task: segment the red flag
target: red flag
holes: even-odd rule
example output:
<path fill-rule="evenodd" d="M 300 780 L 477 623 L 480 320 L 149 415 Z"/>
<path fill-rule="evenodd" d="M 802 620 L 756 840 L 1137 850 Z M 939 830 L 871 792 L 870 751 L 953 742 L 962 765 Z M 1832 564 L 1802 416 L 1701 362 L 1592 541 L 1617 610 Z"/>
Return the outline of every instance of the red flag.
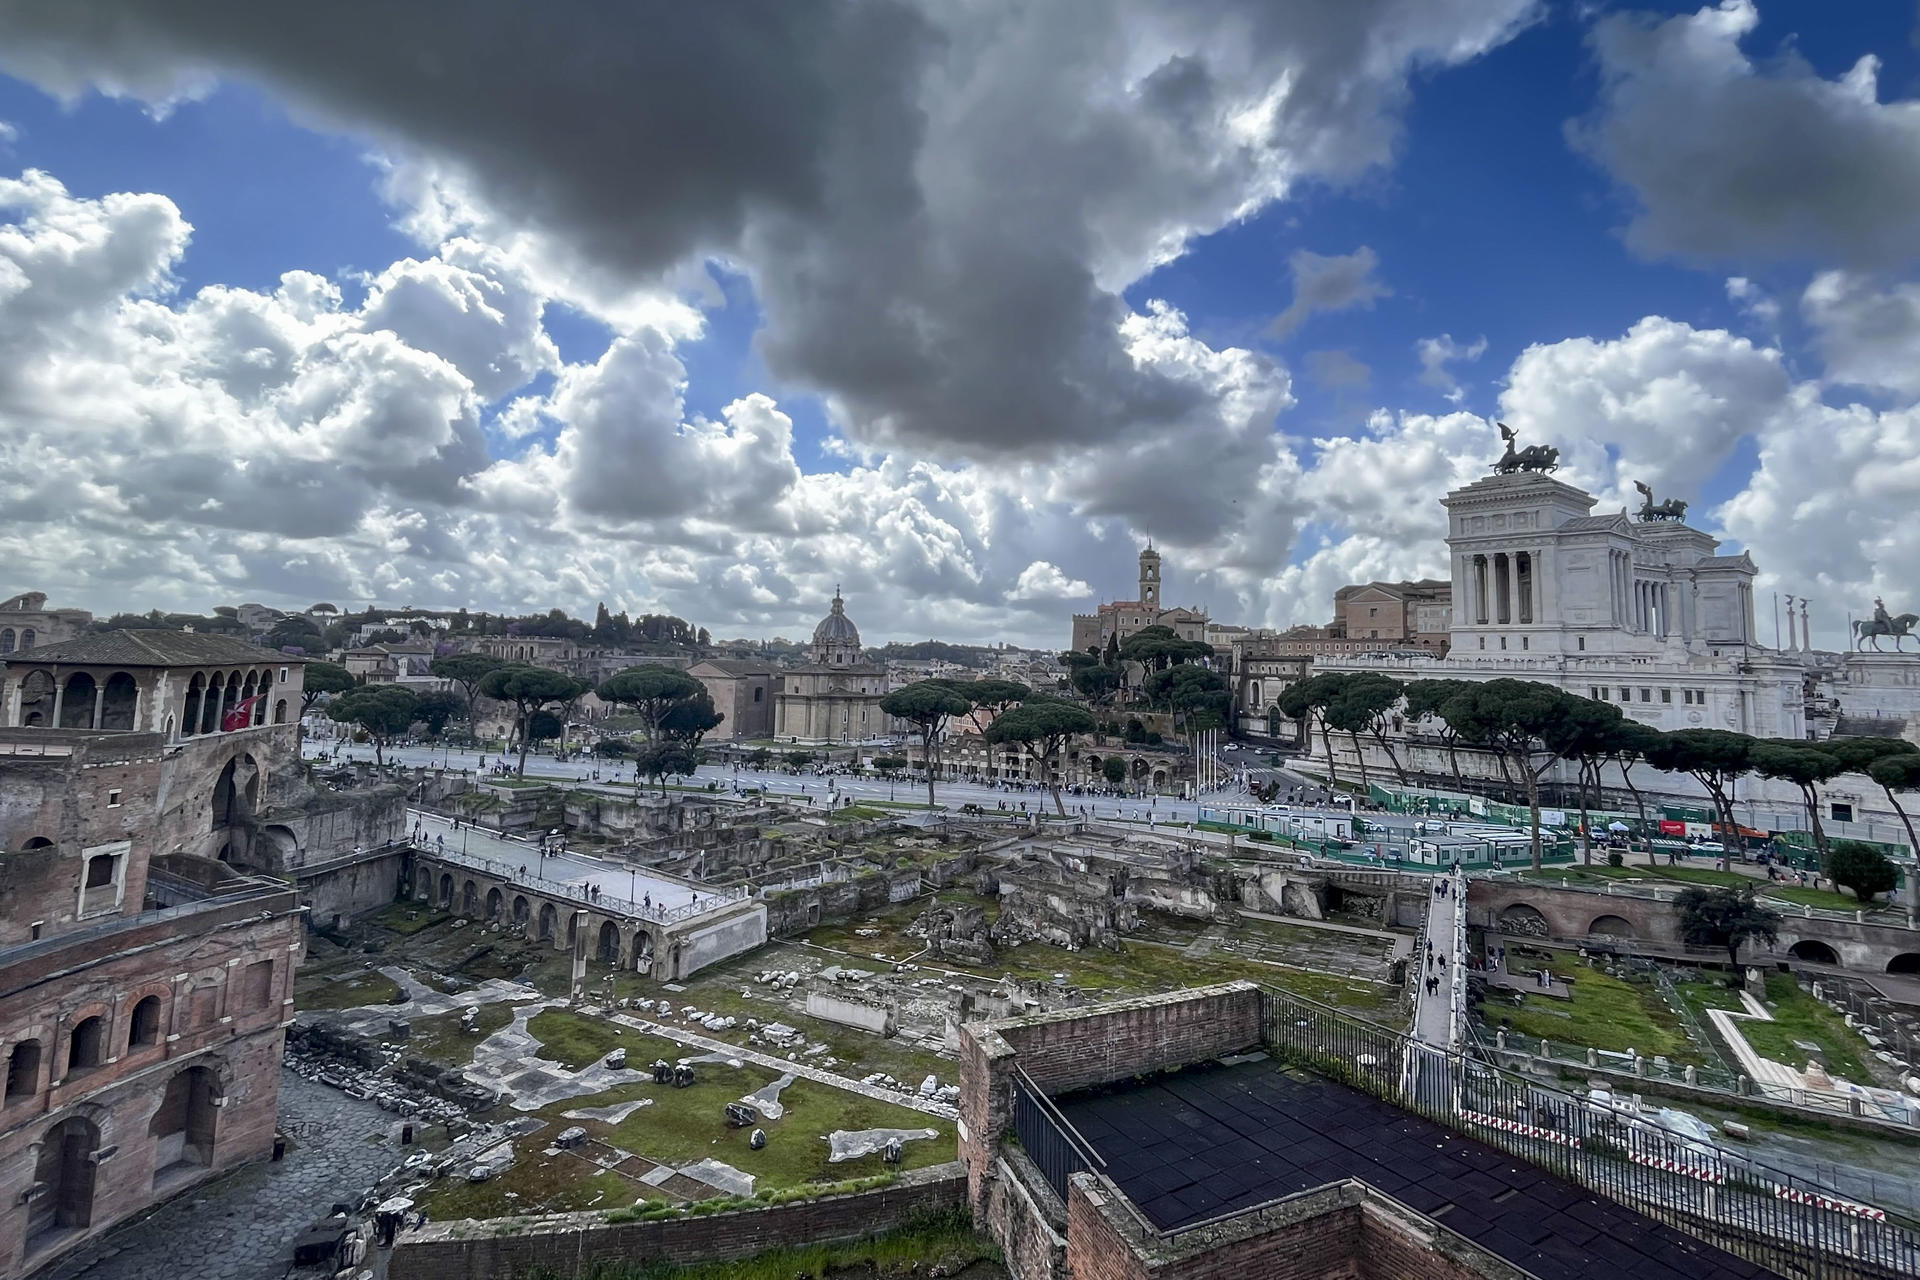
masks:
<path fill-rule="evenodd" d="M 255 695 L 237 703 L 223 716 L 221 727 L 223 731 L 234 731 L 243 729 L 249 726 L 254 704 L 260 701 L 262 695 Z"/>

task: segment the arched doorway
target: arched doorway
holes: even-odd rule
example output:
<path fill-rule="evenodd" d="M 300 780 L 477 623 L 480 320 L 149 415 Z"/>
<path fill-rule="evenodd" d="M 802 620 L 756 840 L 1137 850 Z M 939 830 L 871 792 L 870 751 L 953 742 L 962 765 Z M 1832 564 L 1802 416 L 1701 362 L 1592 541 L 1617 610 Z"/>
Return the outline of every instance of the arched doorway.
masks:
<path fill-rule="evenodd" d="M 1282 721 L 1282 715 L 1277 704 L 1269 707 L 1266 714 L 1267 728 L 1268 737 L 1276 740 L 1280 737 Z"/>
<path fill-rule="evenodd" d="M 453 877 L 448 873 L 443 873 L 440 878 L 439 884 L 438 905 L 443 909 L 451 909 L 453 903 L 454 887 Z"/>
<path fill-rule="evenodd" d="M 1806 939 L 1795 943 L 1789 950 L 1789 955 L 1806 962 L 1827 965 L 1839 965 L 1839 957 L 1832 947 L 1823 941 L 1812 939 Z"/>
<path fill-rule="evenodd" d="M 194 1170 L 210 1167 L 213 1162 L 218 1109 L 214 1103 L 220 1093 L 217 1076 L 209 1067 L 195 1066 L 176 1073 L 168 1082 L 162 1100 L 149 1123 L 149 1134 L 154 1140 L 154 1181 L 156 1185 Z"/>
<path fill-rule="evenodd" d="M 531 910 L 531 905 L 528 899 L 522 895 L 516 895 L 512 908 L 512 919 L 516 925 L 524 927 L 529 921 Z"/>
<path fill-rule="evenodd" d="M 137 725 L 138 689 L 134 676 L 126 672 L 116 672 L 106 681 L 99 728 L 103 730 L 132 731 Z"/>
<path fill-rule="evenodd" d="M 619 963 L 620 947 L 620 938 L 617 926 L 611 921 L 604 921 L 600 929 L 598 937 L 597 956 L 604 963 L 615 964 Z"/>
<path fill-rule="evenodd" d="M 21 683 L 19 725 L 29 727 L 53 727 L 53 709 L 56 696 L 56 685 L 51 675 L 46 671 L 36 670 L 28 674 Z"/>
<path fill-rule="evenodd" d="M 476 917 L 479 911 L 480 899 L 479 890 L 476 882 L 470 879 L 464 883 L 461 900 L 461 914 L 470 917 Z"/>
<path fill-rule="evenodd" d="M 569 952 L 573 952 L 577 946 L 578 936 L 579 915 L 575 912 L 570 910 L 567 916 L 566 929 L 566 948 Z"/>
<path fill-rule="evenodd" d="M 85 672 L 77 672 L 68 678 L 64 690 L 58 728 L 87 729 L 94 727 L 95 703 L 97 686 L 93 676 Z"/>
<path fill-rule="evenodd" d="M 558 926 L 558 912 L 552 903 L 544 903 L 538 914 L 538 940 L 549 942 L 555 940 Z"/>
<path fill-rule="evenodd" d="M 1886 970 L 1887 974 L 1920 974 L 1920 953 L 1910 953 L 1898 954 L 1887 963 Z"/>
<path fill-rule="evenodd" d="M 33 1178 L 46 1189 L 30 1203 L 27 1230 L 27 1249 L 29 1254 L 47 1246 L 69 1231 L 83 1231 L 91 1225 L 95 1176 L 94 1154 L 99 1144 L 99 1130 L 87 1119 L 76 1115 L 51 1128 L 43 1138 Z"/>
<path fill-rule="evenodd" d="M 489 888 L 486 898 L 486 917 L 490 920 L 498 920 L 501 915 L 503 904 L 503 896 L 498 886 Z"/>
<path fill-rule="evenodd" d="M 1604 914 L 1593 920 L 1587 931 L 1589 936 L 1628 939 L 1633 939 L 1638 935 L 1631 923 L 1618 915 Z"/>

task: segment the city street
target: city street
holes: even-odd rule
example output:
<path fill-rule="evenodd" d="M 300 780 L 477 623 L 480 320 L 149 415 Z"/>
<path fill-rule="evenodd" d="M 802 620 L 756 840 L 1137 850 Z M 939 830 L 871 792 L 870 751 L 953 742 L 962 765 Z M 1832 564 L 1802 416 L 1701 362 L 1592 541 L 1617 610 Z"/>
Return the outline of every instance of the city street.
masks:
<path fill-rule="evenodd" d="M 728 793 L 758 789 L 816 804 L 891 802 L 925 805 L 924 782 L 789 773 L 710 764 L 700 767 L 692 781 L 697 787 L 714 780 Z M 1199 804 L 1166 796 L 1131 798 L 1063 794 L 1061 799 L 1070 814 L 1097 818 L 1180 823 L 1195 820 Z M 943 808 L 954 809 L 971 802 L 990 812 L 1052 812 L 1051 793 L 1035 784 L 1012 790 L 972 782 L 944 781 L 936 783 L 936 799 Z M 587 758 L 562 762 L 539 755 L 528 758 L 528 776 L 588 781 L 598 772 L 600 785 L 634 785 L 633 769 L 616 761 Z M 489 767 L 502 758 L 499 753 L 423 747 L 388 748 L 385 759 L 411 767 L 444 765 L 453 769 L 477 770 L 483 757 Z M 1302 802 L 1325 800 L 1323 785 L 1283 770 L 1259 769 L 1262 781 L 1279 780 L 1284 787 L 1299 787 Z M 339 745 L 341 760 L 371 761 L 370 747 L 308 740 L 302 748 L 309 759 Z M 1251 798 L 1237 783 L 1204 797 L 1201 803 L 1251 805 Z"/>

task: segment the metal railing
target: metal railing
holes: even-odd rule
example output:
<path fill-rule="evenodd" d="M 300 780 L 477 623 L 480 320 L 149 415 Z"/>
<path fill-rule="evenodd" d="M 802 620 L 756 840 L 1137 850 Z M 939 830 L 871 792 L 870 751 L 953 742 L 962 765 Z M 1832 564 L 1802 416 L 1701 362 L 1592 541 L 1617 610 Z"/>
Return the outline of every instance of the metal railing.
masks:
<path fill-rule="evenodd" d="M 1278 989 L 1267 988 L 1267 1042 L 1276 1053 L 1509 1153 L 1716 1246 L 1787 1274 L 1822 1280 L 1888 1280 L 1920 1274 L 1920 1234 L 1881 1206 L 1849 1199 L 1840 1192 L 1725 1149 L 1663 1129 L 1633 1112 L 1563 1092 L 1468 1057 L 1418 1043 L 1396 1030 L 1370 1023 Z"/>
<path fill-rule="evenodd" d="M 695 901 L 676 907 L 634 902 L 605 893 L 589 897 L 586 883 L 553 881 L 527 872 L 521 867 L 505 862 L 455 850 L 415 848 L 418 856 L 481 872 L 506 883 L 552 897 L 573 901 L 604 912 L 662 924 L 692 918 L 744 900 L 748 896 L 744 887 L 708 890 Z"/>
<path fill-rule="evenodd" d="M 1074 1173 L 1104 1168 L 1106 1163 L 1027 1074 L 1016 1064 L 1013 1071 L 1014 1091 L 1013 1128 L 1022 1148 L 1063 1202 L 1068 1198 L 1068 1178 Z"/>

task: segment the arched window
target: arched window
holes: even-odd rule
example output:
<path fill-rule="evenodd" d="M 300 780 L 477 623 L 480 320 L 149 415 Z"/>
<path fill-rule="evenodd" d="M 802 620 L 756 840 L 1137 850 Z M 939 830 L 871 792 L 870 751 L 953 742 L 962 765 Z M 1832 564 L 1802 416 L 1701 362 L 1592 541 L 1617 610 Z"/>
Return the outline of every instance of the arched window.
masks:
<path fill-rule="evenodd" d="M 70 1035 L 67 1068 L 68 1074 L 96 1068 L 104 1061 L 104 1023 L 99 1016 L 90 1016 L 76 1025 Z"/>
<path fill-rule="evenodd" d="M 12 628 L 0 629 L 0 654 L 15 652 L 17 644 L 17 634 Z"/>
<path fill-rule="evenodd" d="M 97 685 L 93 676 L 85 672 L 77 672 L 68 678 L 63 692 L 59 723 L 60 728 L 87 729 L 97 727 L 94 722 Z"/>
<path fill-rule="evenodd" d="M 36 1038 L 18 1042 L 12 1047 L 8 1060 L 4 1097 L 7 1102 L 33 1097 L 38 1089 L 42 1052 L 40 1043 Z"/>
<path fill-rule="evenodd" d="M 104 730 L 129 731 L 137 727 L 138 689 L 134 676 L 126 672 L 116 672 L 105 682 L 102 711 L 98 728 Z"/>
<path fill-rule="evenodd" d="M 128 1050 L 158 1044 L 161 1028 L 162 1002 L 157 995 L 149 995 L 136 1004 L 132 1013 L 128 1039 Z"/>
<path fill-rule="evenodd" d="M 36 643 L 36 633 L 34 629 L 28 628 L 21 632 L 20 649 L 31 649 Z"/>

